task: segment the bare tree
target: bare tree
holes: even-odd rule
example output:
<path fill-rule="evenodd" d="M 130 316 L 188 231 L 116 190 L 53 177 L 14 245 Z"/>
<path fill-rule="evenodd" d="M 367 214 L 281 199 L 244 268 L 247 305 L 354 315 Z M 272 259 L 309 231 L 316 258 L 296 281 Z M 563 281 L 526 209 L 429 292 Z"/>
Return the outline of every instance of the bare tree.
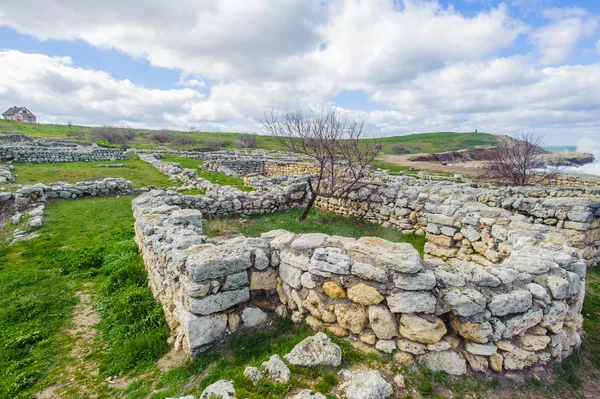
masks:
<path fill-rule="evenodd" d="M 381 150 L 381 143 L 377 140 L 365 140 L 366 134 L 363 121 L 359 120 L 349 121 L 336 110 L 332 110 L 306 115 L 301 112 L 287 111 L 280 120 L 273 112 L 260 121 L 267 133 L 277 138 L 281 145 L 290 151 L 303 155 L 313 160 L 317 164 L 318 172 L 308 180 L 310 198 L 299 220 L 305 220 L 318 197 L 331 198 L 345 198 L 354 190 L 359 188 L 370 169 L 370 164 Z"/>
<path fill-rule="evenodd" d="M 487 162 L 487 167 L 490 172 L 490 177 L 505 183 L 517 186 L 533 185 L 542 183 L 557 176 L 561 170 L 560 163 L 549 161 L 545 155 L 546 151 L 542 148 L 543 142 L 542 137 L 531 134 L 522 134 L 516 139 L 509 140 L 502 146 L 496 148 L 491 154 L 490 158 Z"/>

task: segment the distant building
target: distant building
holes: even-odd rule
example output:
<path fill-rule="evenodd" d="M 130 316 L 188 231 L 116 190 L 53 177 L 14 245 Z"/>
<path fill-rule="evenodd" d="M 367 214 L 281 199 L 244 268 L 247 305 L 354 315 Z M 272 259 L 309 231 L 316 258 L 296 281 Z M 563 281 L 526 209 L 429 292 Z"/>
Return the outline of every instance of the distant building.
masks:
<path fill-rule="evenodd" d="M 37 123 L 36 116 L 32 113 L 25 107 L 21 107 L 13 106 L 2 114 L 4 120 L 12 120 L 22 122 L 33 123 Z"/>

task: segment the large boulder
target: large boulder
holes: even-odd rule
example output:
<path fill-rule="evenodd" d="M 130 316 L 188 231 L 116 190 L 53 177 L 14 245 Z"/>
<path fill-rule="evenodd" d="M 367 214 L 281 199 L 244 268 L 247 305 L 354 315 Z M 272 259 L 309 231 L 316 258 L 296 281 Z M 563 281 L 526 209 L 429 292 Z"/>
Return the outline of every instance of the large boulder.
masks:
<path fill-rule="evenodd" d="M 341 348 L 337 345 L 323 332 L 320 332 L 315 335 L 305 339 L 294 347 L 291 352 L 283 357 L 290 363 L 294 365 L 307 366 L 316 366 L 318 365 L 336 367 L 341 364 L 342 358 Z"/>

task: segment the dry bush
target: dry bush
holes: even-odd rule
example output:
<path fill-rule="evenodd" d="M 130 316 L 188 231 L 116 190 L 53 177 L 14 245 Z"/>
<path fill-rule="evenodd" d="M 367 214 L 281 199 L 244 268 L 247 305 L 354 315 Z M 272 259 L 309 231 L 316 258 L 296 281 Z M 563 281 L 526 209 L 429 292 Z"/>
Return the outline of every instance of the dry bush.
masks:
<path fill-rule="evenodd" d="M 219 139 L 215 139 L 213 140 L 212 140 L 207 143 L 208 147 L 215 151 L 219 150 L 226 145 L 225 141 Z"/>
<path fill-rule="evenodd" d="M 162 143 L 167 143 L 171 141 L 171 135 L 169 131 L 165 129 L 164 130 L 160 130 L 152 133 L 150 137 L 151 140 L 155 142 Z"/>
<path fill-rule="evenodd" d="M 101 127 L 95 127 L 91 129 L 90 136 L 90 140 L 95 141 L 104 140 L 112 144 L 126 144 L 132 141 L 135 137 L 135 133 L 128 127 L 121 127 L 108 125 L 104 125 Z"/>
<path fill-rule="evenodd" d="M 184 134 L 180 134 L 174 138 L 173 142 L 178 145 L 185 146 L 192 145 L 196 142 L 193 138 L 188 135 Z"/>
<path fill-rule="evenodd" d="M 394 154 L 407 154 L 411 153 L 410 149 L 409 149 L 404 145 L 398 144 L 391 146 L 391 152 Z"/>
<path fill-rule="evenodd" d="M 243 136 L 239 138 L 236 142 L 237 147 L 242 148 L 252 148 L 256 147 L 257 143 L 257 139 L 255 135 L 243 135 Z"/>

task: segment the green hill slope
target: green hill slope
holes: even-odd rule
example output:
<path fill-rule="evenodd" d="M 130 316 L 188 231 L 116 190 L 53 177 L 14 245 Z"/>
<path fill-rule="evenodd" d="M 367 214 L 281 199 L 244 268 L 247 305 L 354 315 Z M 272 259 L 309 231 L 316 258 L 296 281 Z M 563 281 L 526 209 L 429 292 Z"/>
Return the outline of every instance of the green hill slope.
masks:
<path fill-rule="evenodd" d="M 387 154 L 392 154 L 392 146 L 400 144 L 405 146 L 413 153 L 429 153 L 469 148 L 480 145 L 497 145 L 501 142 L 493 135 L 485 133 L 464 133 L 439 132 L 435 133 L 423 133 L 382 138 L 383 152 Z M 184 135 L 194 140 L 194 144 L 183 146 L 172 144 L 159 144 L 152 141 L 151 136 L 157 130 L 143 129 L 130 129 L 135 135 L 134 139 L 129 145 L 133 147 L 154 148 L 161 145 L 174 148 L 208 148 L 216 139 L 224 142 L 223 149 L 233 149 L 238 147 L 236 142 L 244 134 L 236 133 L 196 132 L 168 131 L 173 135 Z M 88 141 L 90 132 L 92 128 L 87 126 L 72 126 L 52 124 L 31 124 L 8 121 L 0 121 L 0 132 L 19 133 L 41 138 L 70 140 L 77 141 Z M 284 150 L 275 137 L 256 135 L 258 149 Z"/>

